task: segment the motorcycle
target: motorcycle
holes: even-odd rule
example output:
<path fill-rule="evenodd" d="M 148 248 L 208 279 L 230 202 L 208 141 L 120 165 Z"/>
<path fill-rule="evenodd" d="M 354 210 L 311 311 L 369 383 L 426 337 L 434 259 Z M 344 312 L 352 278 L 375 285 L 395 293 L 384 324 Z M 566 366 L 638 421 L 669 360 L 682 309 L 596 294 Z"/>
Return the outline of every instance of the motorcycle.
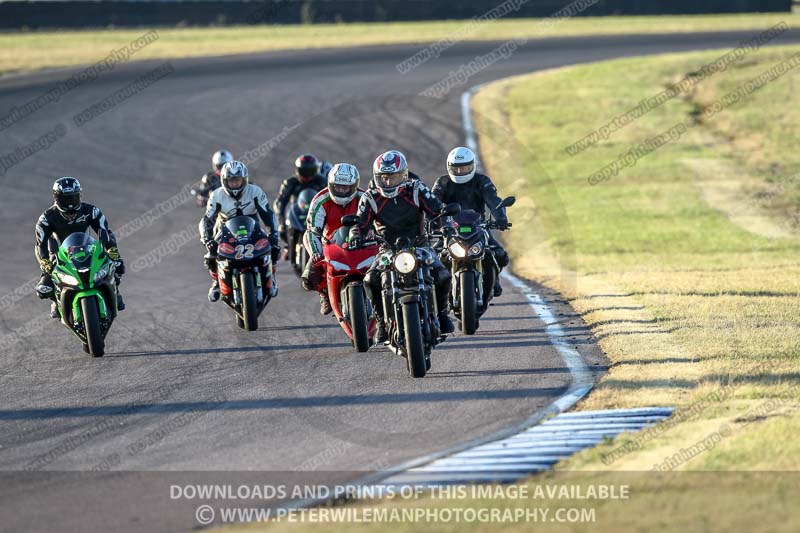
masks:
<path fill-rule="evenodd" d="M 481 215 L 473 210 L 463 210 L 454 218 L 454 228 L 444 240 L 444 246 L 440 253 L 443 263 L 450 266 L 453 281 L 450 299 L 451 307 L 459 323 L 459 327 L 465 335 L 472 335 L 478 330 L 480 317 L 487 311 L 493 295 L 493 289 L 500 270 L 494 255 L 489 248 L 489 229 L 498 229 L 494 221 L 481 222 Z M 511 207 L 515 202 L 514 196 L 503 199 L 499 208 Z M 488 265 L 488 269 L 483 268 Z"/>
<path fill-rule="evenodd" d="M 384 315 L 388 334 L 388 345 L 393 352 L 406 358 L 407 367 L 412 377 L 419 378 L 424 377 L 431 366 L 430 358 L 432 349 L 446 338 L 440 331 L 431 265 L 437 260 L 436 254 L 426 246 L 427 242 L 413 242 L 406 238 L 400 238 L 393 244 L 380 240 L 389 249 L 379 256 L 378 269 L 381 273 L 383 292 Z M 460 204 L 448 204 L 430 223 L 444 216 L 452 216 L 460 212 Z"/>
<path fill-rule="evenodd" d="M 100 243 L 86 233 L 73 233 L 66 238 L 57 249 L 55 267 L 51 274 L 55 289 L 55 295 L 58 311 L 62 324 L 73 332 L 83 342 L 83 351 L 95 357 L 104 356 L 105 338 L 117 314 L 117 286 L 115 280 L 116 263 L 108 257 Z"/>
<path fill-rule="evenodd" d="M 218 253 L 217 268 L 221 299 L 236 312 L 236 320 L 239 327 L 248 331 L 258 330 L 258 317 L 272 298 L 273 280 L 273 271 L 271 257 L 271 247 L 267 236 L 256 221 L 250 216 L 237 216 L 228 220 L 220 228 L 220 234 L 218 238 Z"/>
<path fill-rule="evenodd" d="M 306 189 L 299 194 L 297 199 L 290 207 L 287 211 L 285 224 L 286 228 L 286 237 L 289 259 L 296 274 L 300 277 L 309 259 L 309 255 L 303 243 L 303 237 L 306 230 L 306 220 L 311 202 L 317 192 L 311 189 Z"/>
<path fill-rule="evenodd" d="M 357 216 L 347 215 L 342 218 L 343 226 L 335 232 L 330 240 L 325 238 L 319 230 L 315 228 L 314 233 L 323 242 L 323 254 L 325 258 L 328 294 L 333 311 L 343 329 L 358 352 L 366 352 L 371 345 L 376 328 L 374 313 L 364 290 L 363 279 L 378 253 L 377 241 L 364 240 L 358 248 L 350 248 L 347 240 L 349 228 L 357 224 Z"/>

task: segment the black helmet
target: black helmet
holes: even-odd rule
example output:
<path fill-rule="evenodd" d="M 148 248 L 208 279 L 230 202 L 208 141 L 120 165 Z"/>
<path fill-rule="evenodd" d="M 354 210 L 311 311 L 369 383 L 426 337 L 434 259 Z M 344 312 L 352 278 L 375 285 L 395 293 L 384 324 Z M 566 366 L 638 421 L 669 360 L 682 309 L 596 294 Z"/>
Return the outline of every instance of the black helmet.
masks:
<path fill-rule="evenodd" d="M 81 187 L 79 181 L 72 177 L 61 177 L 54 182 L 53 189 L 54 204 L 61 214 L 70 218 L 75 216 L 79 211 L 81 207 Z"/>
<path fill-rule="evenodd" d="M 298 157 L 295 162 L 296 174 L 299 180 L 303 183 L 309 183 L 320 173 L 320 162 L 316 157 L 310 154 L 303 154 Z"/>

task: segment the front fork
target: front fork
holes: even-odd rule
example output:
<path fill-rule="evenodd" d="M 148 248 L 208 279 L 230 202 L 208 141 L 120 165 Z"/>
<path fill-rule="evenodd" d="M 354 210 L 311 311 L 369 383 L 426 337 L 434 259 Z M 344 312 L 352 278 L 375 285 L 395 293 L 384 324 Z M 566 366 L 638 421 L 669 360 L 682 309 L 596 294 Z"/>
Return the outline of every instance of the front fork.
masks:
<path fill-rule="evenodd" d="M 483 257 L 476 260 L 464 261 L 452 260 L 451 273 L 452 277 L 451 292 L 451 301 L 454 309 L 460 309 L 461 305 L 460 298 L 460 280 L 461 276 L 466 274 L 475 276 L 475 282 L 477 301 L 479 307 L 483 306 L 484 295 L 483 284 L 484 279 L 483 262 Z"/>
<path fill-rule="evenodd" d="M 436 344 L 436 339 L 439 335 L 438 318 L 438 307 L 434 291 L 433 280 L 430 276 L 426 281 L 423 267 L 417 270 L 417 278 L 422 332 L 425 344 Z M 404 341 L 402 333 L 404 328 L 402 311 L 401 294 L 398 284 L 396 271 L 391 270 L 384 273 L 383 297 L 384 309 L 384 317 L 389 327 L 389 333 L 394 340 L 395 345 L 402 346 Z M 392 309 L 391 316 L 385 311 Z"/>

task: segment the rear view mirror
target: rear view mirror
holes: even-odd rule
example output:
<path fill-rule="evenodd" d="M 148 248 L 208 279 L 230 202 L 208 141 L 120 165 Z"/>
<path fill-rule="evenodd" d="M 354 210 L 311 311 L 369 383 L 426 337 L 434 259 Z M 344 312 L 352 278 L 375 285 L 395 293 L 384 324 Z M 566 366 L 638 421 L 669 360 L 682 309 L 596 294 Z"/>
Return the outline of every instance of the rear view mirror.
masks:
<path fill-rule="evenodd" d="M 453 216 L 459 214 L 461 211 L 461 205 L 458 203 L 452 203 L 447 205 L 441 210 L 441 215 L 446 216 Z"/>
<path fill-rule="evenodd" d="M 510 196 L 506 198 L 499 204 L 499 208 L 503 208 L 513 206 L 515 203 L 516 199 L 514 196 Z"/>
<path fill-rule="evenodd" d="M 348 227 L 352 227 L 357 225 L 358 223 L 358 217 L 355 215 L 346 215 L 341 218 L 341 222 L 343 226 Z"/>

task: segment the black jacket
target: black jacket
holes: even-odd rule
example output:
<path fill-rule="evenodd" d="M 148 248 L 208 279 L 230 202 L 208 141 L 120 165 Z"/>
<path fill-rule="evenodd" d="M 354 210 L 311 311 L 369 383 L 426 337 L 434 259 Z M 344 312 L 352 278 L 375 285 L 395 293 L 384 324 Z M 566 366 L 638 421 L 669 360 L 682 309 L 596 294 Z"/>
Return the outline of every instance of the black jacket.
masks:
<path fill-rule="evenodd" d="M 401 185 L 397 195 L 393 198 L 387 198 L 383 196 L 374 188 L 367 190 L 362 196 L 358 206 L 359 223 L 356 227 L 356 233 L 363 236 L 373 224 L 379 236 L 392 244 L 400 237 L 406 237 L 413 240 L 425 236 L 424 222 L 426 214 L 431 218 L 438 216 L 442 208 L 442 204 L 422 181 L 416 180 L 410 180 Z"/>
<path fill-rule="evenodd" d="M 207 197 L 209 196 L 211 191 L 215 190 L 217 188 L 221 186 L 220 178 L 215 171 L 211 171 L 206 174 L 201 178 L 200 182 L 200 186 L 197 190 L 200 195 Z"/>
<path fill-rule="evenodd" d="M 463 184 L 458 184 L 452 181 L 448 175 L 439 176 L 432 189 L 433 194 L 444 204 L 459 203 L 464 210 L 471 209 L 479 213 L 484 219 L 487 208 L 495 218 L 506 218 L 505 208 L 497 208 L 502 200 L 497 194 L 497 190 L 490 178 L 484 174 L 476 173 L 471 180 Z"/>
<path fill-rule="evenodd" d="M 35 230 L 36 243 L 35 250 L 36 256 L 39 261 L 49 258 L 48 240 L 54 236 L 62 243 L 70 234 L 79 232 L 86 233 L 90 227 L 95 231 L 102 245 L 106 250 L 117 245 L 115 236 L 109 228 L 108 221 L 98 208 L 88 203 L 82 203 L 79 213 L 71 221 L 64 218 L 54 205 L 49 208 L 38 218 Z"/>
<path fill-rule="evenodd" d="M 273 205 L 273 209 L 278 218 L 279 223 L 282 224 L 285 217 L 285 211 L 288 204 L 295 201 L 302 191 L 309 189 L 313 189 L 316 193 L 327 187 L 327 177 L 318 174 L 311 183 L 303 183 L 295 176 L 287 178 L 282 182 L 278 196 Z"/>

